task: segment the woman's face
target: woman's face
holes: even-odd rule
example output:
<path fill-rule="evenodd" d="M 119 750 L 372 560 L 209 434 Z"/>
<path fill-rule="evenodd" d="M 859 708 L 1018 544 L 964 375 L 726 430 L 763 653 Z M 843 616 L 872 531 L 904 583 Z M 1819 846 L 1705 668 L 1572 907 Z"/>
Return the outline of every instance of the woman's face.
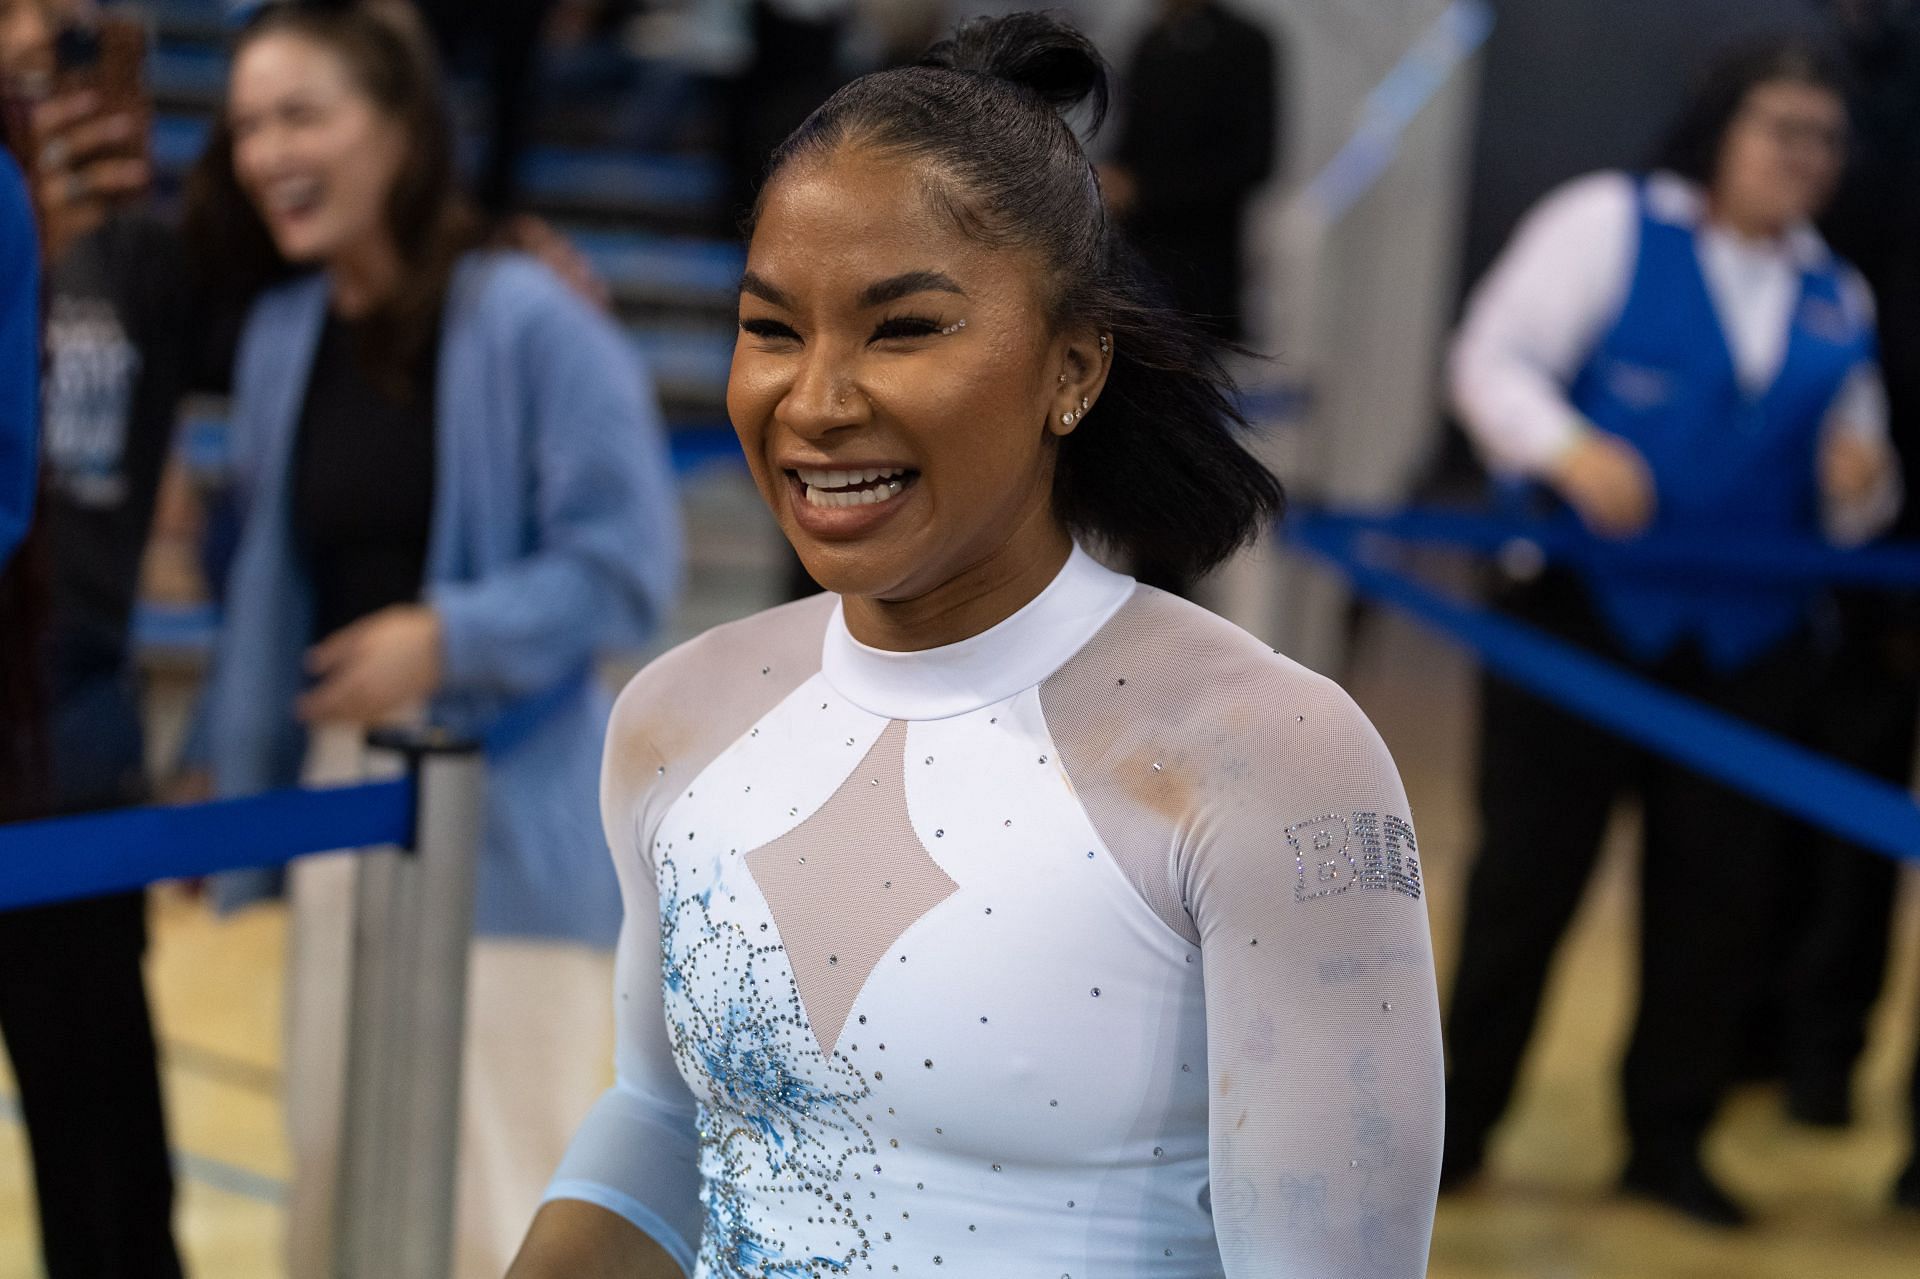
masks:
<path fill-rule="evenodd" d="M 1786 80 L 1763 83 L 1751 90 L 1727 132 L 1713 191 L 1716 205 L 1734 224 L 1782 229 L 1817 216 L 1831 199 L 1842 172 L 1847 138 L 1847 117 L 1844 102 L 1827 88 Z"/>
<path fill-rule="evenodd" d="M 962 234 L 934 205 L 916 162 L 849 146 L 787 167 L 767 191 L 751 244 L 739 304 L 740 326 L 728 390 L 728 409 L 759 489 L 808 569 L 829 591 L 890 601 L 914 600 L 1001 555 L 1038 554 L 1061 538 L 1050 503 L 1055 435 L 1066 433 L 1060 416 L 1096 391 L 1104 362 L 1087 354 L 1092 338 L 1056 333 L 1046 310 L 1048 287 L 1042 263 L 1028 251 L 984 246 Z"/>
<path fill-rule="evenodd" d="M 319 40 L 291 33 L 268 33 L 246 44 L 236 58 L 231 77 L 228 106 L 237 179 L 263 219 L 279 251 L 291 262 L 323 264 L 365 247 L 369 240 L 385 236 L 388 199 L 407 152 L 404 130 L 360 89 L 343 57 Z"/>

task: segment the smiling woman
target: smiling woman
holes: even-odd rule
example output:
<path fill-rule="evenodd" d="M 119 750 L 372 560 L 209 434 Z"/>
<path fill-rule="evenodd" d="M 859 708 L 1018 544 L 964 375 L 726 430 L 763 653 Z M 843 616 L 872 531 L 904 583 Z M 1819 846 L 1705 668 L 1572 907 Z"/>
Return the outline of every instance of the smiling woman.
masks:
<path fill-rule="evenodd" d="M 1241 444 L 1225 378 L 1190 318 L 1159 308 L 1107 218 L 1092 168 L 1062 111 L 1105 104 L 1106 70 L 1082 36 L 1047 17 L 1020 15 L 967 25 L 913 67 L 864 77 L 828 100 L 777 152 L 752 228 L 728 405 L 759 489 L 811 573 L 831 592 L 708 633 L 643 670 L 617 706 L 603 770 L 602 811 L 627 910 L 618 961 L 619 1079 L 581 1131 L 512 1272 L 514 1279 L 692 1273 L 707 1279 L 865 1273 L 1178 1279 L 1424 1274 L 1438 1168 L 1441 1076 L 1437 1010 L 1417 848 L 1397 772 L 1372 727 L 1340 690 L 1215 617 L 1100 566 L 1081 540 L 1202 570 L 1266 527 L 1281 493 Z"/>
<path fill-rule="evenodd" d="M 598 1091 L 601 1069 L 574 1045 L 605 1039 L 605 970 L 617 923 L 612 876 L 588 808 L 611 700 L 591 674 L 601 654 L 640 646 L 668 608 L 678 573 L 678 531 L 669 469 L 652 390 L 616 328 L 531 258 L 481 248 L 478 223 L 454 181 L 452 131 L 431 45 L 412 6 L 399 0 L 267 5 L 238 33 L 226 109 L 191 191 L 193 220 L 210 260 L 251 303 L 235 369 L 232 418 L 245 516 L 204 710 L 208 763 L 220 794 L 352 778 L 366 726 L 422 718 L 488 745 L 488 803 L 478 854 L 477 938 L 469 971 L 455 1250 L 459 1276 L 499 1275 L 538 1203 L 545 1174 Z M 291 870 L 288 1115 L 294 1164 L 289 1210 L 289 1273 L 297 1279 L 331 1272 L 334 1175 L 344 1091 L 352 858 L 306 859 Z M 257 895 L 259 885 L 227 882 L 229 899 Z"/>

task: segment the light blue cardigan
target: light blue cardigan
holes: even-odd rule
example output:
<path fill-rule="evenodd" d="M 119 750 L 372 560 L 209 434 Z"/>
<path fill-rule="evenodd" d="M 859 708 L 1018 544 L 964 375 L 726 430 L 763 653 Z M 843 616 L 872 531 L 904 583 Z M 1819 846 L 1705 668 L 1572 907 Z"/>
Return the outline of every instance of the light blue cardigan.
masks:
<path fill-rule="evenodd" d="M 530 258 L 478 252 L 459 264 L 446 302 L 436 385 L 436 474 L 425 588 L 444 625 L 444 686 L 431 707 L 432 722 L 488 739 L 488 802 L 479 866 L 476 930 L 484 935 L 563 939 L 610 947 L 619 928 L 620 898 L 598 817 L 597 778 L 610 698 L 591 671 L 596 655 L 638 646 L 659 626 L 678 588 L 682 551 L 673 480 L 657 404 L 645 373 L 617 330 Z M 258 301 L 243 332 L 236 366 L 232 418 L 244 529 L 227 584 L 225 616 L 203 713 L 204 748 L 220 795 L 239 795 L 297 782 L 306 739 L 293 714 L 311 622 L 311 591 L 289 528 L 289 471 L 292 447 L 328 302 L 327 282 L 315 275 L 278 288 Z M 272 873 L 244 871 L 221 886 L 223 904 L 240 904 L 270 891 Z"/>

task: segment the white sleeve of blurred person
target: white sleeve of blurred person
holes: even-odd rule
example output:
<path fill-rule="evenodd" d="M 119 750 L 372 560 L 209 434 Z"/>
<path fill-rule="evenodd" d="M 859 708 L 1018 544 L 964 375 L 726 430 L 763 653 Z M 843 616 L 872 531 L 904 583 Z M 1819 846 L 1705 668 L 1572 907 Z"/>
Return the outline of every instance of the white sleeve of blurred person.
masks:
<path fill-rule="evenodd" d="M 1526 216 L 1506 249 L 1473 292 L 1449 362 L 1453 407 L 1490 469 L 1503 476 L 1545 479 L 1589 428 L 1567 397 L 1571 382 L 1625 302 L 1631 273 L 1635 234 L 1635 197 L 1631 177 L 1615 172 L 1582 177 L 1552 192 Z"/>
<path fill-rule="evenodd" d="M 1889 402 L 1882 372 L 1876 361 L 1867 361 L 1856 367 L 1836 396 L 1823 423 L 1819 454 L 1823 531 L 1829 541 L 1844 548 L 1864 544 L 1887 531 L 1901 512 L 1905 496 L 1902 471 L 1891 440 Z M 1857 321 L 1870 328 L 1875 322 L 1873 296 L 1863 277 L 1849 271 L 1845 299 Z"/>

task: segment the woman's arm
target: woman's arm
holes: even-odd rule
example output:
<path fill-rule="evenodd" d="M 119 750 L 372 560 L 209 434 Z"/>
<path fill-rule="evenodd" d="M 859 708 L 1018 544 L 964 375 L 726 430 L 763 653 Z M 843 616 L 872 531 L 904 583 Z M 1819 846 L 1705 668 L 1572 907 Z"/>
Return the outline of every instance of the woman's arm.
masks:
<path fill-rule="evenodd" d="M 539 1211 L 506 1279 L 681 1279 L 685 1272 L 672 1256 L 621 1216 L 587 1202 L 561 1199 L 548 1201 Z"/>
<path fill-rule="evenodd" d="M 1382 741 L 1346 695 L 1329 682 L 1296 670 L 1264 726 L 1253 729 L 1183 853 L 1183 887 L 1201 943 L 1206 1002 L 1212 1208 L 1220 1252 L 1228 1279 L 1311 1279 L 1362 1273 L 1375 1279 L 1418 1279 L 1426 1273 L 1440 1165 L 1444 1082 L 1438 1002 L 1417 848 L 1401 783 Z"/>
<path fill-rule="evenodd" d="M 1526 217 L 1498 259 L 1474 290 L 1450 357 L 1449 381 L 1453 406 L 1476 446 L 1496 471 L 1545 480 L 1588 427 L 1568 399 L 1568 387 L 1625 300 L 1633 254 L 1634 192 L 1631 180 L 1623 174 L 1601 174 L 1574 181 L 1550 195 Z"/>
<path fill-rule="evenodd" d="M 623 692 L 610 723 L 601 786 L 603 826 L 620 880 L 624 915 L 615 961 L 616 1081 L 584 1120 L 554 1179 L 513 1272 L 514 1276 L 612 1276 L 642 1279 L 692 1272 L 704 1217 L 700 1201 L 694 1099 L 676 1067 L 664 1015 L 659 902 L 646 833 L 652 786 L 668 762 L 653 744 L 645 726 L 651 706 L 645 674 Z"/>
<path fill-rule="evenodd" d="M 660 625 L 677 591 L 682 559 L 676 492 L 659 412 L 646 372 L 613 325 L 543 272 L 526 286 L 535 292 L 536 311 L 521 327 L 519 366 L 527 370 L 538 531 L 535 548 L 525 558 L 475 581 L 436 585 L 428 595 L 443 628 L 443 675 L 448 685 L 520 694 L 542 691 L 602 650 L 638 647 Z"/>

